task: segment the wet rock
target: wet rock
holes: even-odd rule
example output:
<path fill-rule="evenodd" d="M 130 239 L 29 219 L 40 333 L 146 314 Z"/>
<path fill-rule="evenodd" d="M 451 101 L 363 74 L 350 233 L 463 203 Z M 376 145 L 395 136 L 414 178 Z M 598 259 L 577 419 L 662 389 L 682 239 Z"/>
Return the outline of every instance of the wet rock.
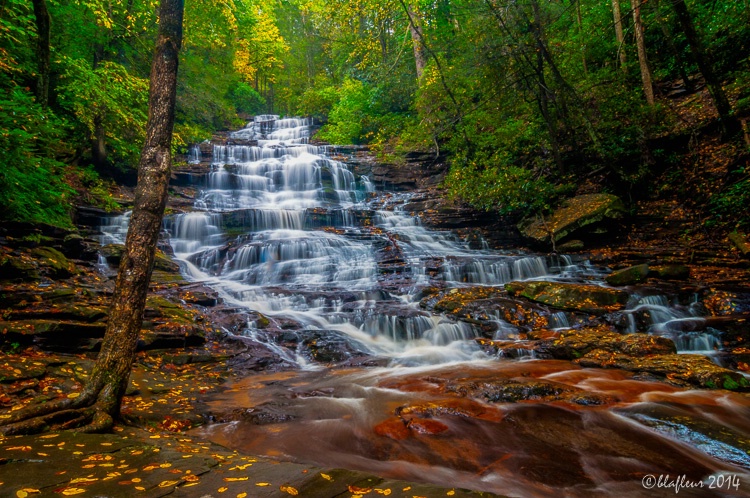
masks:
<path fill-rule="evenodd" d="M 625 208 L 622 202 L 618 197 L 608 194 L 586 194 L 569 199 L 562 207 L 558 209 L 547 219 L 529 218 L 521 222 L 518 227 L 522 235 L 538 244 L 547 246 L 572 236 L 580 236 L 595 234 L 599 235 L 609 232 L 612 227 L 613 221 L 623 217 L 625 213 Z"/>
<path fill-rule="evenodd" d="M 570 252 L 583 250 L 585 246 L 584 242 L 580 240 L 574 239 L 563 243 L 556 246 L 557 251 L 562 252 Z"/>
<path fill-rule="evenodd" d="M 649 277 L 657 278 L 667 280 L 688 280 L 690 276 L 690 271 L 688 267 L 683 265 L 667 264 L 665 265 L 651 266 L 650 268 Z"/>
<path fill-rule="evenodd" d="M 87 261 L 96 261 L 100 244 L 93 239 L 85 238 L 79 234 L 68 234 L 63 240 L 62 247 L 62 251 L 67 257 Z"/>
<path fill-rule="evenodd" d="M 59 251 L 50 247 L 39 247 L 31 250 L 31 254 L 39 260 L 40 269 L 42 273 L 52 278 L 57 278 L 61 279 L 68 278 L 78 273 L 76 266 L 71 262 Z"/>
<path fill-rule="evenodd" d="M 675 344 L 668 338 L 646 334 L 620 334 L 609 331 L 603 328 L 584 328 L 577 330 L 570 330 L 561 332 L 558 338 L 546 340 L 537 347 L 537 351 L 550 357 L 561 359 L 576 359 L 584 356 L 594 350 L 603 350 L 611 352 L 637 356 L 672 354 L 676 352 Z"/>
<path fill-rule="evenodd" d="M 750 244 L 746 235 L 735 231 L 729 234 L 728 237 L 730 241 L 740 252 L 746 258 L 750 253 Z"/>
<path fill-rule="evenodd" d="M 179 265 L 173 261 L 161 250 L 157 250 L 154 265 L 154 273 L 158 272 L 177 273 L 179 272 Z M 124 249 L 124 245 L 118 244 L 110 244 L 103 246 L 100 250 L 102 256 L 106 259 L 107 263 L 115 267 L 119 265 Z"/>
<path fill-rule="evenodd" d="M 0 361 L 0 383 L 5 384 L 9 384 L 28 379 L 36 379 L 46 375 L 47 367 L 45 362 L 37 361 L 22 357 L 20 358 L 11 358 Z"/>
<path fill-rule="evenodd" d="M 654 374 L 679 383 L 689 384 L 705 388 L 744 391 L 750 390 L 750 382 L 741 373 L 718 366 L 705 356 L 690 354 L 665 354 L 642 357 L 596 349 L 583 356 L 578 362 L 581 366 L 603 368 L 618 368 L 626 370 Z"/>
<path fill-rule="evenodd" d="M 353 358 L 362 357 L 366 358 L 370 356 L 367 352 L 367 348 L 362 344 L 345 334 L 338 331 L 330 330 L 303 330 L 294 334 L 300 339 L 301 353 L 308 359 L 317 363 L 332 364 L 346 361 Z"/>
<path fill-rule="evenodd" d="M 396 440 L 403 440 L 409 437 L 411 433 L 405 422 L 399 418 L 391 418 L 378 424 L 373 428 L 374 434 Z"/>
<path fill-rule="evenodd" d="M 645 281 L 649 275 L 649 264 L 643 264 L 641 265 L 633 266 L 616 271 L 606 277 L 606 282 L 611 285 L 618 286 L 631 285 Z"/>
<path fill-rule="evenodd" d="M 512 295 L 524 297 L 533 301 L 545 304 L 557 309 L 574 310 L 597 314 L 602 314 L 623 308 L 629 297 L 628 292 L 592 285 L 539 281 L 516 281 L 505 285 L 505 289 Z"/>
<path fill-rule="evenodd" d="M 37 265 L 30 261 L 21 259 L 22 258 L 9 255 L 0 255 L 0 280 L 16 280 L 27 281 L 38 280 L 40 276 Z"/>

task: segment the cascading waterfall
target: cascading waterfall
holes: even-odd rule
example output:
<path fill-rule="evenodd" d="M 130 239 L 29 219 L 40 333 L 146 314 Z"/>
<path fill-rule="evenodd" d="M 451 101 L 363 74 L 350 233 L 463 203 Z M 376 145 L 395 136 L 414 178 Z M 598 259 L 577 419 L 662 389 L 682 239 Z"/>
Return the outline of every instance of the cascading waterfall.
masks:
<path fill-rule="evenodd" d="M 485 318 L 482 334 L 510 345 L 499 354 L 511 359 L 534 362 L 498 361 L 484 353 L 473 339 L 481 335 L 476 325 L 422 310 L 417 301 L 423 296 L 432 299 L 434 289 L 501 285 L 514 280 L 543 279 L 600 284 L 606 270 L 564 255 L 542 257 L 473 249 L 452 233 L 427 229 L 400 207 L 410 194 L 372 196 L 373 184 L 327 154 L 334 149 L 309 144 L 310 120 L 262 115 L 231 136 L 236 145 L 215 145 L 209 172 L 200 186 L 193 211 L 167 217 L 164 226 L 185 275 L 215 288 L 230 305 L 260 313 L 268 319 L 248 320 L 241 340 L 264 347 L 279 365 L 299 367 L 292 372 L 259 373 L 240 381 L 221 395 L 219 411 L 248 414 L 280 409 L 285 423 L 258 424 L 252 419 L 207 425 L 204 435 L 247 452 L 383 473 L 392 476 L 521 496 L 589 496 L 594 493 L 626 495 L 618 486 L 638 472 L 661 472 L 665 461 L 653 448 L 667 448 L 682 473 L 698 452 L 680 456 L 679 444 L 703 438 L 698 448 L 709 456 L 717 448 L 727 454 L 727 446 L 677 423 L 664 424 L 650 415 L 665 413 L 671 418 L 676 407 L 705 409 L 704 421 L 744 421 L 750 407 L 744 398 L 717 401 L 709 391 L 678 391 L 676 387 L 639 381 L 615 369 L 580 369 L 564 361 L 537 361 L 523 326 L 513 325 L 514 306 L 478 310 Z M 695 303 L 676 302 L 660 295 L 634 295 L 624 313 L 628 332 L 647 332 L 672 337 L 680 351 L 709 352 L 718 348 L 718 332 L 706 326 Z M 374 364 L 336 362 L 351 368 L 326 370 L 304 343 L 332 337 L 361 352 Z M 575 398 L 575 409 L 536 401 L 548 381 L 602 396 Z M 127 213 L 102 226 L 102 243 L 123 243 L 129 218 Z M 574 312 L 547 313 L 540 307 L 550 330 L 579 326 L 582 317 Z M 705 456 L 706 468 L 727 469 L 726 461 L 748 464 L 743 452 L 713 460 Z M 373 428 L 405 430 L 407 419 L 396 418 L 400 406 L 413 409 L 407 424 L 415 424 L 406 438 Z M 539 485 L 539 475 L 563 476 L 558 488 Z M 523 394 L 528 402 L 501 402 L 506 392 Z M 617 412 L 598 403 L 623 396 Z M 464 388 L 482 393 L 480 402 L 462 394 Z M 566 456 L 553 466 L 549 459 L 550 450 Z M 644 426 L 667 432 L 671 439 L 660 437 Z M 422 429 L 443 429 L 446 433 L 419 434 Z M 640 478 L 631 488 L 641 492 Z M 585 409 L 593 399 L 595 410 Z"/>
<path fill-rule="evenodd" d="M 600 280 L 602 270 L 564 256 L 514 256 L 487 250 L 474 250 L 452 233 L 425 229 L 418 218 L 405 212 L 398 202 L 407 199 L 409 194 L 399 194 L 371 202 L 374 187 L 366 176 L 356 176 L 345 164 L 329 157 L 332 147 L 309 144 L 311 119 L 262 115 L 229 136 L 236 144 L 214 145 L 211 168 L 195 202 L 194 211 L 166 218 L 165 223 L 175 255 L 182 262 L 189 278 L 206 279 L 232 303 L 275 317 L 295 320 L 303 329 L 334 330 L 348 334 L 372 348 L 374 354 L 389 356 L 403 364 L 424 361 L 466 360 L 481 352 L 471 339 L 479 335 L 472 325 L 419 311 L 412 300 L 420 287 L 440 282 L 449 287 L 472 285 L 499 286 L 514 280 L 549 278 Z M 681 351 L 712 351 L 719 343 L 715 335 L 695 332 L 691 321 L 701 320 L 690 307 L 677 307 L 656 296 L 644 296 L 626 312 L 630 332 L 644 329 L 673 338 Z M 102 243 L 123 242 L 129 214 L 111 219 L 102 229 Z M 497 339 L 515 337 L 515 328 L 497 317 Z M 549 316 L 550 328 L 571 327 L 565 312 Z M 189 161 L 200 160 L 200 147 L 191 147 Z M 400 284 L 383 287 L 390 277 Z M 251 324 L 247 333 L 260 338 Z M 345 306 L 339 295 L 348 295 Z M 386 204 L 397 201 L 390 210 Z"/>

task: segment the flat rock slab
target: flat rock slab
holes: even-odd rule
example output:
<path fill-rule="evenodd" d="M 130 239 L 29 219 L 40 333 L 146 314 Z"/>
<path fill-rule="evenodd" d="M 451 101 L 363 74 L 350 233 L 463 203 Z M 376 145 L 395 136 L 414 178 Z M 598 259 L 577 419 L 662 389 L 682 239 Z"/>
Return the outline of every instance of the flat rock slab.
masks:
<path fill-rule="evenodd" d="M 388 495 L 396 497 L 489 497 L 498 495 L 385 479 L 359 472 L 337 469 L 322 469 L 306 465 L 282 462 L 242 455 L 211 443 L 194 440 L 184 435 L 167 433 L 154 434 L 136 429 L 119 427 L 116 434 L 81 434 L 69 432 L 32 436 L 0 438 L 0 496 L 17 497 L 89 496 L 94 497 L 140 497 L 155 498 L 164 496 L 185 497 L 271 497 L 300 496 L 308 498 L 322 498 Z"/>

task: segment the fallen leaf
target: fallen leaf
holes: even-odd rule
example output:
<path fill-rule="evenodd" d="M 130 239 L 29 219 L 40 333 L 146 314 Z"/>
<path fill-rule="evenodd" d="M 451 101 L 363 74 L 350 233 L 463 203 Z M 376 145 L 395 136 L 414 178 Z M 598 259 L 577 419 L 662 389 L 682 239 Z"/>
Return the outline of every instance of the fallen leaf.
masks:
<path fill-rule="evenodd" d="M 282 491 L 294 496 L 298 495 L 299 493 L 296 488 L 289 486 L 283 485 L 278 488 Z"/>
<path fill-rule="evenodd" d="M 320 473 L 321 477 L 329 481 L 333 481 L 333 479 L 330 475 L 322 473 Z"/>
<path fill-rule="evenodd" d="M 87 490 L 84 488 L 66 488 L 66 489 L 62 491 L 62 494 L 66 496 L 70 496 L 80 494 L 85 492 Z"/>

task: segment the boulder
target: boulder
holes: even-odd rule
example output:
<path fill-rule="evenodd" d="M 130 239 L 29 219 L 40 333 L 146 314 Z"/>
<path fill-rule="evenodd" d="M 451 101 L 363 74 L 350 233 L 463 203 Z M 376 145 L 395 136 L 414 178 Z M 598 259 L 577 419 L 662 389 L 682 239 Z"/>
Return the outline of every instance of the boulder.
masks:
<path fill-rule="evenodd" d="M 690 276 L 690 272 L 689 268 L 683 265 L 671 264 L 655 266 L 650 266 L 649 277 L 667 280 L 687 280 Z"/>
<path fill-rule="evenodd" d="M 750 381 L 741 373 L 718 366 L 705 356 L 694 354 L 666 354 L 641 357 L 597 349 L 586 354 L 578 362 L 581 366 L 603 368 L 618 368 L 631 371 L 644 372 L 664 377 L 669 380 L 677 383 L 694 385 L 705 388 L 744 391 L 750 390 Z"/>
<path fill-rule="evenodd" d="M 519 223 L 518 227 L 523 236 L 540 245 L 549 246 L 570 237 L 582 238 L 586 235 L 604 233 L 608 232 L 612 221 L 623 217 L 625 213 L 625 207 L 621 200 L 613 194 L 588 194 L 575 197 L 568 200 L 548 218 L 528 218 Z"/>
<path fill-rule="evenodd" d="M 618 334 L 603 328 L 583 328 L 578 330 L 570 330 L 562 332 L 558 338 L 545 340 L 537 349 L 538 353 L 558 359 L 578 359 L 595 350 L 599 350 L 641 357 L 648 355 L 660 355 L 677 353 L 675 345 L 670 339 L 664 337 L 646 334 Z"/>
<path fill-rule="evenodd" d="M 165 253 L 157 249 L 154 266 L 154 271 L 168 272 L 175 273 L 179 272 L 179 264 L 171 260 Z M 110 265 L 118 266 L 124 250 L 124 245 L 120 244 L 109 244 L 102 247 L 100 251 L 102 255 Z"/>
<path fill-rule="evenodd" d="M 594 285 L 539 281 L 515 281 L 505 285 L 506 290 L 512 295 L 526 298 L 558 309 L 578 311 L 596 314 L 603 314 L 623 308 L 629 297 L 628 292 Z"/>
<path fill-rule="evenodd" d="M 648 277 L 650 272 L 648 264 L 643 264 L 634 266 L 615 271 L 606 277 L 606 281 L 608 284 L 618 286 L 631 285 L 645 281 Z"/>

